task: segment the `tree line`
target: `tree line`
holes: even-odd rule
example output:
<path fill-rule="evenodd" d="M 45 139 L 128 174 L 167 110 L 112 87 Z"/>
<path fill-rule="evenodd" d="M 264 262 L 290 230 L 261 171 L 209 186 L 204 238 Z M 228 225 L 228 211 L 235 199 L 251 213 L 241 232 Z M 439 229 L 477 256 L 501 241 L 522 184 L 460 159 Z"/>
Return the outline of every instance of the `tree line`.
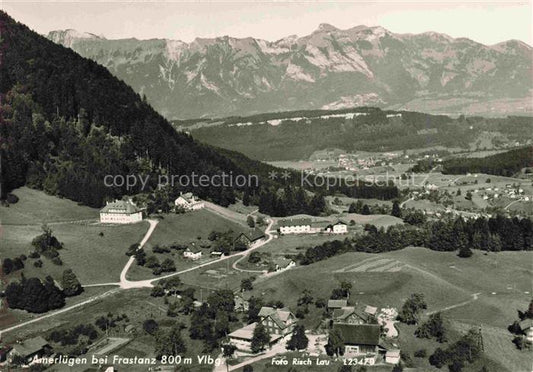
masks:
<path fill-rule="evenodd" d="M 516 251 L 533 249 L 533 224 L 530 218 L 520 219 L 516 217 L 510 218 L 500 215 L 490 218 L 481 218 L 465 221 L 462 217 L 426 222 L 422 227 L 406 226 L 391 226 L 387 229 L 382 228 L 378 229 L 372 225 L 365 225 L 365 234 L 350 239 L 329 241 L 317 246 L 308 248 L 297 256 L 301 264 L 311 264 L 345 252 L 356 251 L 375 253 L 398 250 L 410 246 L 421 246 L 438 251 L 459 251 L 459 257 L 471 257 L 471 249 L 475 249 L 487 251 L 500 251 L 505 250 Z"/>

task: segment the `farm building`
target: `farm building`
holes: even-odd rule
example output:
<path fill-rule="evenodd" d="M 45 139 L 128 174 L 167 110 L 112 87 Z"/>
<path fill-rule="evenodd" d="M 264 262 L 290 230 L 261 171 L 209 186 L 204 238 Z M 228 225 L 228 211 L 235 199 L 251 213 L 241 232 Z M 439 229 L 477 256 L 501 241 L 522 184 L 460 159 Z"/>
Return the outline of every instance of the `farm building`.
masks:
<path fill-rule="evenodd" d="M 533 319 L 525 319 L 519 323 L 520 327 L 520 328 L 525 335 L 525 341 L 530 344 L 533 344 Z"/>
<path fill-rule="evenodd" d="M 348 306 L 346 307 L 338 308 L 334 309 L 333 313 L 332 318 L 334 322 L 342 323 L 357 324 L 365 324 L 369 322 L 371 318 L 367 314 L 352 306 Z"/>
<path fill-rule="evenodd" d="M 325 229 L 326 232 L 334 234 L 344 234 L 348 232 L 347 225 L 344 221 L 339 221 L 334 224 L 332 224 L 328 225 Z"/>
<path fill-rule="evenodd" d="M 191 247 L 193 248 L 188 247 L 183 253 L 183 257 L 186 258 L 193 259 L 191 260 L 196 260 L 202 257 L 202 252 L 199 248 Z"/>
<path fill-rule="evenodd" d="M 296 266 L 296 265 L 295 261 L 281 257 L 273 260 L 272 263 L 274 270 L 274 271 L 278 272 L 286 270 Z"/>
<path fill-rule="evenodd" d="M 35 357 L 40 358 L 45 353 L 45 349 L 49 346 L 47 341 L 41 336 L 38 336 L 33 338 L 18 342 L 13 345 L 11 350 L 8 355 L 8 360 L 12 363 L 14 356 L 22 357 L 29 364 Z"/>
<path fill-rule="evenodd" d="M 380 334 L 380 326 L 377 324 L 356 324 L 334 323 L 333 326 L 333 330 L 339 332 L 344 341 L 345 347 L 344 357 L 355 357 L 365 355 L 373 355 L 377 354 L 379 350 Z"/>
<path fill-rule="evenodd" d="M 328 310 L 332 310 L 339 309 L 346 307 L 347 307 L 347 300 L 345 299 L 339 299 L 335 300 L 333 299 L 329 299 L 328 302 L 327 306 Z"/>
<path fill-rule="evenodd" d="M 176 199 L 174 203 L 176 207 L 180 207 L 187 211 L 197 210 L 201 209 L 205 207 L 205 203 L 189 192 L 189 193 L 182 194 Z"/>
<path fill-rule="evenodd" d="M 311 233 L 311 220 L 306 218 L 302 218 L 298 219 L 291 219 L 283 220 L 279 222 L 279 230 L 280 234 L 298 234 Z"/>
<path fill-rule="evenodd" d="M 251 231 L 238 233 L 233 238 L 234 243 L 241 242 L 245 244 L 248 247 L 256 243 L 264 240 L 266 236 L 264 232 L 260 229 L 256 227 L 256 228 L 249 230 Z"/>
<path fill-rule="evenodd" d="M 112 202 L 108 202 L 105 207 L 100 210 L 100 223 L 109 223 L 124 224 L 135 223 L 143 220 L 143 216 L 142 211 L 138 208 L 130 201 L 118 200 Z"/>
<path fill-rule="evenodd" d="M 251 342 L 253 337 L 253 333 L 258 323 L 252 323 L 234 331 L 228 335 L 231 344 L 232 344 L 239 350 L 247 352 L 251 352 Z M 270 334 L 270 341 L 269 345 L 273 345 L 283 337 L 280 335 Z"/>

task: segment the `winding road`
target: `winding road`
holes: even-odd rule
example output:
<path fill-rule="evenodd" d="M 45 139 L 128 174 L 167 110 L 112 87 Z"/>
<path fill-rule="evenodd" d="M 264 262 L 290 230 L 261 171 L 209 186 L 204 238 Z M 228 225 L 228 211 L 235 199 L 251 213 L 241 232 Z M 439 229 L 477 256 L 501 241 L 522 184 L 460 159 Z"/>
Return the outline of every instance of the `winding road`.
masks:
<path fill-rule="evenodd" d="M 98 295 L 93 296 L 81 302 L 15 325 L 4 329 L 0 330 L 0 339 L 4 333 L 10 332 L 41 320 L 55 316 L 91 303 L 123 290 L 138 288 L 149 288 L 153 287 L 155 282 L 171 277 L 189 272 L 223 261 L 239 256 L 243 257 L 234 263 L 235 270 L 246 271 L 235 267 L 236 263 L 246 257 L 250 252 L 263 246 L 272 240 L 274 236 L 271 230 L 274 223 L 274 219 L 269 219 L 269 223 L 265 231 L 268 238 L 245 251 L 226 256 L 216 260 L 199 265 L 177 272 L 151 279 L 135 281 L 131 281 L 127 279 L 127 274 L 131 266 L 135 260 L 135 256 L 131 256 L 121 272 L 120 277 L 120 282 L 83 285 L 86 287 L 118 286 L 112 289 Z M 159 221 L 148 219 L 149 224 L 149 228 L 140 243 L 138 249 L 141 249 L 149 239 L 154 231 Z"/>

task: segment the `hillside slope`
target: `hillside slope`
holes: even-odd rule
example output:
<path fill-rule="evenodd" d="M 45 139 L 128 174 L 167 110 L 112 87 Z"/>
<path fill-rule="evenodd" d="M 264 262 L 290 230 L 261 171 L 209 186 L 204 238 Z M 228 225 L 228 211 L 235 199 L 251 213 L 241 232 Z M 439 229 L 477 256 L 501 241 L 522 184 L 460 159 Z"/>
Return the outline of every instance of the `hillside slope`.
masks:
<path fill-rule="evenodd" d="M 107 69 L 69 49 L 56 44 L 12 19 L 5 12 L 0 12 L 1 51 L 0 76 L 0 92 L 2 99 L 0 129 L 0 153 L 2 164 L 0 177 L 2 196 L 8 191 L 25 184 L 92 206 L 101 206 L 104 199 L 142 191 L 139 184 L 131 188 L 121 185 L 106 187 L 103 182 L 105 175 L 122 175 L 149 176 L 148 189 L 156 188 L 159 174 L 183 175 L 202 174 L 212 175 L 221 173 L 246 174 L 252 171 L 267 181 L 266 174 L 271 168 L 240 156 L 232 160 L 233 153 L 227 152 L 223 155 L 213 148 L 199 143 L 186 134 L 176 132 L 173 127 L 130 87 L 112 75 Z M 224 204 L 233 201 L 234 188 L 206 186 L 195 191 L 202 196 Z"/>
<path fill-rule="evenodd" d="M 209 116 L 239 115 L 273 111 L 322 108 L 331 109 L 367 105 L 410 109 L 414 111 L 455 113 L 470 112 L 493 114 L 531 112 L 532 73 L 531 46 L 513 39 L 489 47 L 465 38 L 454 38 L 434 32 L 418 34 L 395 34 L 381 27 L 359 26 L 343 30 L 322 23 L 313 33 L 302 37 L 291 36 L 272 42 L 250 37 L 241 39 L 226 36 L 209 39 L 198 38 L 188 44 L 178 40 L 158 39 L 144 40 L 130 39 L 108 40 L 103 37 L 70 30 L 54 31 L 48 34 L 48 38 L 104 65 L 116 76 L 124 80 L 138 92 L 145 95 L 158 111 L 170 119 L 179 119 Z"/>

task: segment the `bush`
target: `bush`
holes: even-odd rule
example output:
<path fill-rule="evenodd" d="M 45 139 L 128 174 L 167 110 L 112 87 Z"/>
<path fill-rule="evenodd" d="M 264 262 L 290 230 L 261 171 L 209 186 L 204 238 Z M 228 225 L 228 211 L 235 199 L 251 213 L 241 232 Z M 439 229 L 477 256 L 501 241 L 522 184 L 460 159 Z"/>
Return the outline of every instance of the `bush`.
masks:
<path fill-rule="evenodd" d="M 7 203 L 12 204 L 16 204 L 19 200 L 19 199 L 16 195 L 9 193 L 8 193 L 6 197 L 6 199 Z"/>
<path fill-rule="evenodd" d="M 143 326 L 143 330 L 147 333 L 151 335 L 154 335 L 157 331 L 159 328 L 159 326 L 157 322 L 153 319 L 148 319 L 144 321 Z"/>
<path fill-rule="evenodd" d="M 29 254 L 29 258 L 34 258 L 32 259 L 40 258 L 40 254 L 36 251 L 34 251 Z"/>
<path fill-rule="evenodd" d="M 165 292 L 162 286 L 157 285 L 153 287 L 151 292 L 151 296 L 156 297 L 160 297 L 164 296 Z"/>
<path fill-rule="evenodd" d="M 425 358 L 427 356 L 427 352 L 426 349 L 420 349 L 416 351 L 415 350 L 414 356 L 417 358 Z"/>
<path fill-rule="evenodd" d="M 43 262 L 39 259 L 35 261 L 33 265 L 35 266 L 33 267 L 40 268 L 43 266 Z"/>

